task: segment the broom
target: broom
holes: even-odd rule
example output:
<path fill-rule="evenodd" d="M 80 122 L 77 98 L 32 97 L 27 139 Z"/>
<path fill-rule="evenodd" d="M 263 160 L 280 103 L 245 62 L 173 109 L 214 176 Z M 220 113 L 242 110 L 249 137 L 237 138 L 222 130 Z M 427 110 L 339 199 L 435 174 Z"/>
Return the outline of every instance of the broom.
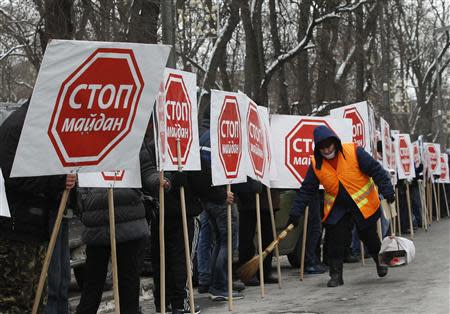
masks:
<path fill-rule="evenodd" d="M 259 268 L 259 255 L 255 255 L 250 261 L 240 267 L 237 271 L 238 276 L 243 283 L 249 282 L 254 276 Z M 276 240 L 273 241 L 262 253 L 262 259 L 263 259 L 272 252 L 277 244 L 287 236 L 288 232 L 294 228 L 294 224 L 290 224 L 287 228 L 280 233 Z"/>

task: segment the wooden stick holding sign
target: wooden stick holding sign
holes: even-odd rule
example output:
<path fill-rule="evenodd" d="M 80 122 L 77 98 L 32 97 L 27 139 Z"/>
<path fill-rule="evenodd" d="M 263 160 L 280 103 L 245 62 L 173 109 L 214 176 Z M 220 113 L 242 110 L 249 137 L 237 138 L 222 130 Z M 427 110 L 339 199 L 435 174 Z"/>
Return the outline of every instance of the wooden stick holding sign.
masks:
<path fill-rule="evenodd" d="M 35 297 L 32 310 L 32 314 L 37 314 L 38 312 L 40 302 L 44 286 L 48 271 L 49 266 L 55 245 L 60 228 L 63 216 L 70 190 L 69 189 L 65 189 L 62 195 L 56 218 L 55 223 L 48 246 L 42 270 L 41 271 L 40 277 Z"/>
<path fill-rule="evenodd" d="M 396 207 L 397 215 L 397 219 L 398 235 L 401 236 L 401 231 L 400 214 L 399 202 L 398 191 L 398 186 L 396 186 L 395 189 Z"/>
<path fill-rule="evenodd" d="M 439 218 L 441 215 L 441 204 L 440 191 L 439 187 L 440 183 L 436 183 L 437 187 L 436 186 L 437 194 L 437 198 L 438 206 Z"/>
<path fill-rule="evenodd" d="M 439 222 L 440 220 L 440 212 L 438 203 L 436 190 L 435 185 L 435 183 L 431 183 L 432 185 L 432 189 L 434 197 L 435 202 L 436 216 L 436 221 Z"/>
<path fill-rule="evenodd" d="M 232 205 L 228 203 L 227 204 L 227 251 L 227 256 L 228 290 L 228 307 L 229 311 L 233 311 L 233 295 L 232 282 L 233 284 L 232 275 L 232 261 L 233 257 L 232 238 Z M 231 185 L 227 183 L 227 196 L 231 191 Z"/>
<path fill-rule="evenodd" d="M 160 303 L 161 313 L 165 313 L 166 302 L 165 287 L 165 231 L 164 226 L 165 210 L 164 197 L 165 185 L 164 172 L 162 169 L 159 174 L 160 185 L 159 192 L 159 231 L 160 253 Z"/>
<path fill-rule="evenodd" d="M 270 187 L 266 187 L 268 199 L 270 215 L 271 220 L 272 230 L 274 241 L 277 237 L 276 226 L 274 212 L 272 198 L 271 191 Z M 277 265 L 278 283 L 279 288 L 282 288 L 281 269 L 279 255 L 279 248 L 278 243 L 275 247 L 275 253 Z"/>
<path fill-rule="evenodd" d="M 307 231 L 308 225 L 309 207 L 307 206 L 305 210 L 304 217 L 303 231 L 302 244 L 301 258 L 300 265 L 300 281 L 303 281 L 304 277 L 304 264 L 306 247 Z"/>
<path fill-rule="evenodd" d="M 195 314 L 195 308 L 193 292 L 192 275 L 191 263 L 189 247 L 189 240 L 187 222 L 187 215 L 186 211 L 185 194 L 184 187 L 182 184 L 180 187 L 180 198 L 182 218 L 183 230 L 184 239 L 185 255 L 187 274 L 188 279 L 189 299 L 191 314 Z M 177 154 L 178 172 L 182 174 L 181 153 L 181 149 L 180 138 L 177 138 L 176 142 L 177 144 Z"/>
<path fill-rule="evenodd" d="M 450 217 L 449 207 L 448 202 L 447 195 L 445 187 L 445 185 L 446 184 L 442 183 L 443 193 L 446 205 L 447 216 Z"/>
<path fill-rule="evenodd" d="M 406 182 L 406 193 L 408 212 L 409 217 L 410 235 L 412 240 L 414 237 L 414 233 L 413 222 L 411 205 L 410 190 L 409 184 L 410 183 Z"/>
<path fill-rule="evenodd" d="M 259 276 L 261 293 L 261 297 L 264 298 L 265 297 L 264 284 L 264 274 L 263 262 L 264 258 L 262 254 L 262 239 L 261 230 L 260 199 L 260 194 L 258 193 L 257 192 L 255 196 L 256 200 L 256 209 L 257 225 L 258 243 L 259 265 Z"/>
<path fill-rule="evenodd" d="M 118 281 L 118 275 L 117 258 L 116 243 L 115 222 L 113 190 L 111 186 L 108 190 L 108 202 L 109 216 L 110 234 L 111 256 L 112 265 L 113 285 L 113 291 L 115 306 L 115 313 L 118 314 L 120 313 L 120 303 Z"/>
<path fill-rule="evenodd" d="M 364 259 L 365 253 L 365 248 L 364 244 L 360 239 L 360 248 L 361 256 L 361 260 L 363 267 L 365 264 L 365 257 Z"/>

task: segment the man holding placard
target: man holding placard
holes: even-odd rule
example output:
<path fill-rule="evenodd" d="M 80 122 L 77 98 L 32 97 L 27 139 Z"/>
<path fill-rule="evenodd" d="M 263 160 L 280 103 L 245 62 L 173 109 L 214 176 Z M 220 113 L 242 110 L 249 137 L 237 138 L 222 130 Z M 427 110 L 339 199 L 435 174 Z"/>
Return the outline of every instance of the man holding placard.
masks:
<path fill-rule="evenodd" d="M 337 135 L 329 128 L 323 125 L 314 128 L 314 154 L 311 158 L 311 163 L 305 178 L 294 202 L 288 223 L 296 225 L 315 192 L 319 189 L 319 184 L 323 185 L 325 190 L 324 221 L 327 225 L 327 232 L 331 241 L 328 247 L 330 278 L 328 282 L 328 287 L 336 287 L 343 284 L 343 260 L 345 252 L 345 239 L 346 231 L 352 219 L 355 219 L 360 239 L 365 243 L 377 266 L 378 277 L 384 277 L 387 273 L 387 268 L 379 265 L 377 256 L 381 246 L 377 233 L 377 221 L 380 215 L 380 202 L 378 193 L 375 187 L 375 182 L 380 191 L 389 202 L 393 202 L 395 194 L 387 174 L 376 160 L 355 143 L 342 143 Z"/>
<path fill-rule="evenodd" d="M 66 189 L 72 189 L 75 185 L 76 175 L 66 175 L 35 177 L 10 178 L 11 169 L 27 111 L 29 103 L 27 102 L 9 116 L 0 128 L 0 166 L 5 176 L 5 186 L 12 218 L 0 217 L 0 312 L 8 311 L 14 313 L 30 313 L 33 305 L 34 294 L 39 280 L 39 274 L 44 261 L 48 238 L 48 216 L 51 211 L 57 211 L 61 193 Z"/>

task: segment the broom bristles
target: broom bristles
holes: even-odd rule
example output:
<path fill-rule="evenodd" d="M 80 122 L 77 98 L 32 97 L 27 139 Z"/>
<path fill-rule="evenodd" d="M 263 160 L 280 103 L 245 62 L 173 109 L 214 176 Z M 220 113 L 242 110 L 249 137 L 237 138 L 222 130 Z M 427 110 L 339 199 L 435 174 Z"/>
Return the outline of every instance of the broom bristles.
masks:
<path fill-rule="evenodd" d="M 255 275 L 259 268 L 259 255 L 256 255 L 249 261 L 240 267 L 237 271 L 237 273 L 240 279 L 244 284 L 249 282 Z"/>

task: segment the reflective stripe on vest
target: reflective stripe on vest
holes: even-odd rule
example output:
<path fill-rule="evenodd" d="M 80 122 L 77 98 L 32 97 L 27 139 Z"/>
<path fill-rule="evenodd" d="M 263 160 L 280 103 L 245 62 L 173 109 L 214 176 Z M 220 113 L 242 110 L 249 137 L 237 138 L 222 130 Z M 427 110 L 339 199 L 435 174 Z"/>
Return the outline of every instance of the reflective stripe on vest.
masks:
<path fill-rule="evenodd" d="M 340 151 L 337 156 L 338 160 L 336 169 L 333 168 L 329 162 L 324 159 L 320 170 L 316 168 L 315 157 L 310 158 L 315 173 L 320 182 L 324 187 L 325 191 L 324 204 L 324 216 L 323 221 L 325 221 L 332 209 L 339 190 L 339 182 L 342 184 L 361 212 L 365 219 L 371 216 L 376 212 L 380 205 L 379 198 L 374 181 L 360 170 L 356 152 L 356 144 L 352 143 L 344 143 L 342 145 L 344 156 Z"/>

